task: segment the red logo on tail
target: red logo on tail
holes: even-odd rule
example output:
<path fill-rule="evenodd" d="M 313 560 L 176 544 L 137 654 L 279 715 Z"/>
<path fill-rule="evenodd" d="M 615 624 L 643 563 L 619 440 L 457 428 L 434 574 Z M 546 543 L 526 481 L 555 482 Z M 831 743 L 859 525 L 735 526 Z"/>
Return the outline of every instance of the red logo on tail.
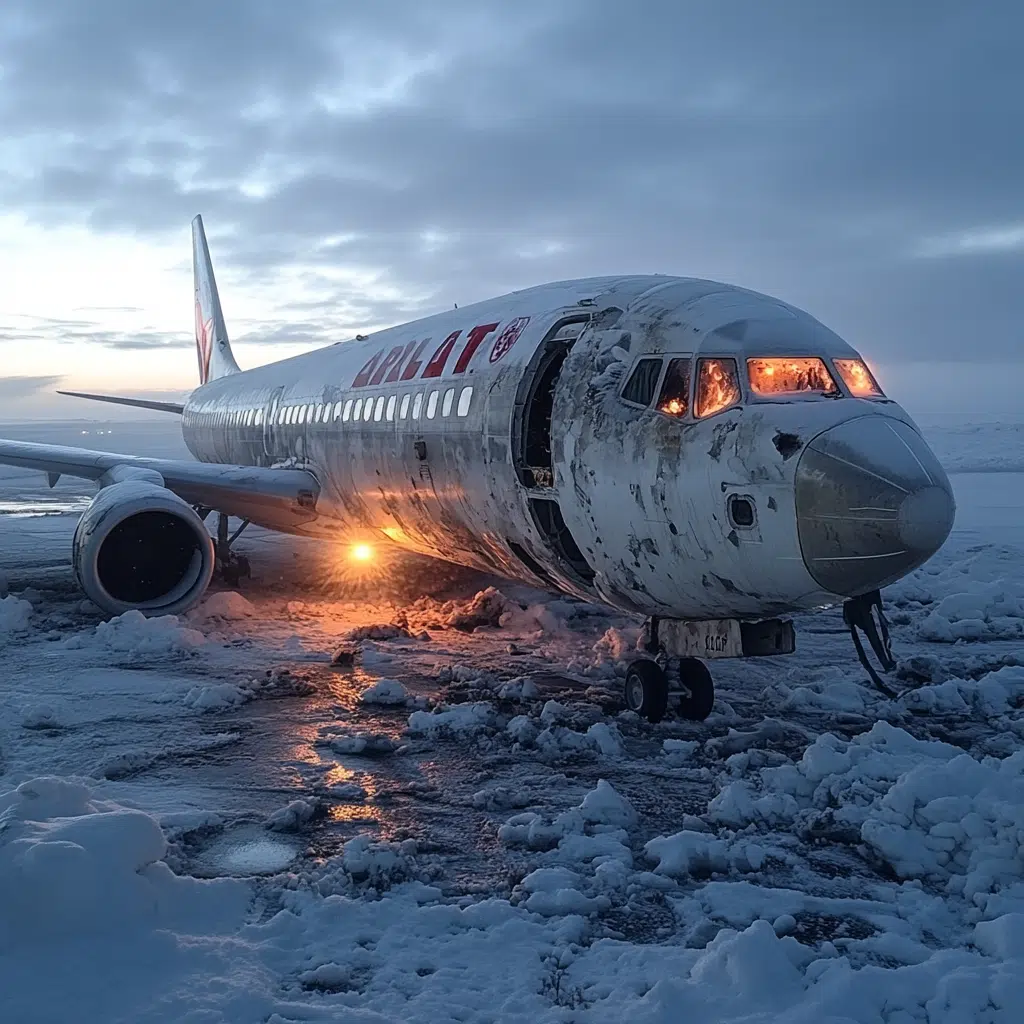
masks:
<path fill-rule="evenodd" d="M 196 339 L 199 362 L 200 384 L 208 383 L 213 341 L 213 317 L 204 321 L 201 303 L 197 298 L 195 310 L 196 316 Z"/>

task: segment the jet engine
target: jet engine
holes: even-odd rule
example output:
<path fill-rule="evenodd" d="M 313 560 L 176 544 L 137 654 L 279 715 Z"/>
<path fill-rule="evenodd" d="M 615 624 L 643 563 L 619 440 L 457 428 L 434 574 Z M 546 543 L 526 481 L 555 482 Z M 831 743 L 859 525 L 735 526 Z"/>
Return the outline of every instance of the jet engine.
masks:
<path fill-rule="evenodd" d="M 155 473 L 150 477 L 121 479 L 102 488 L 78 523 L 73 540 L 73 565 L 79 583 L 90 599 L 106 611 L 117 615 L 133 608 L 149 613 L 168 614 L 186 611 L 201 599 L 211 580 L 215 564 L 214 545 L 205 525 L 190 505 L 162 485 L 162 479 Z"/>

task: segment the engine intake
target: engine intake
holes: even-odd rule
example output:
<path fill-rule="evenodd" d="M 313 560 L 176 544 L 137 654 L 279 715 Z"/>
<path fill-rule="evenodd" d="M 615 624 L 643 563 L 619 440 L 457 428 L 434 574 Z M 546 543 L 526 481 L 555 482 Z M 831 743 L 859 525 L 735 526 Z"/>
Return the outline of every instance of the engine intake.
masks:
<path fill-rule="evenodd" d="M 201 519 L 187 503 L 165 487 L 147 480 L 127 479 L 103 488 L 80 519 L 73 540 L 73 565 L 79 584 L 92 601 L 108 612 L 118 614 L 131 609 L 168 614 L 186 611 L 202 598 L 212 577 L 215 559 L 212 539 Z"/>

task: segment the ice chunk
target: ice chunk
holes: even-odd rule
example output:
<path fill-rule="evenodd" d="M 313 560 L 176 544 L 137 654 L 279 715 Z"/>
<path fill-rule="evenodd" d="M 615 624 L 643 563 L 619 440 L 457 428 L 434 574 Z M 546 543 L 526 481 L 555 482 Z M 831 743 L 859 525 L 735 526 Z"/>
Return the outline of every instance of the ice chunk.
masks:
<path fill-rule="evenodd" d="M 137 655 L 167 655 L 191 652 L 205 644 L 206 637 L 197 630 L 181 626 L 179 617 L 170 615 L 148 618 L 140 611 L 133 609 L 96 626 L 95 639 L 99 645 L 113 651 Z"/>
<path fill-rule="evenodd" d="M 408 725 L 410 732 L 435 736 L 447 732 L 463 735 L 468 735 L 485 731 L 494 724 L 494 711 L 490 704 L 481 702 L 448 706 L 443 704 L 432 712 L 418 711 L 409 716 Z"/>
<path fill-rule="evenodd" d="M 606 780 L 600 779 L 595 788 L 586 795 L 580 807 L 584 820 L 591 824 L 604 824 L 624 828 L 633 828 L 637 823 L 637 814 L 631 803 L 617 792 Z"/>
<path fill-rule="evenodd" d="M 0 597 L 0 641 L 4 641 L 12 634 L 27 629 L 33 610 L 32 604 L 15 596 Z"/>
<path fill-rule="evenodd" d="M 293 801 L 269 815 L 266 820 L 267 828 L 281 832 L 288 832 L 297 831 L 323 812 L 323 806 L 319 801 L 302 798 Z"/>
<path fill-rule="evenodd" d="M 410 694 L 399 680 L 386 678 L 379 680 L 360 694 L 359 701 L 364 704 L 372 704 L 390 706 L 404 705 L 410 700 Z"/>
<path fill-rule="evenodd" d="M 236 621 L 254 617 L 257 613 L 255 606 L 240 593 L 233 591 L 222 591 L 210 594 L 196 610 L 189 614 L 189 618 L 197 621 L 215 619 L 230 621 Z"/>

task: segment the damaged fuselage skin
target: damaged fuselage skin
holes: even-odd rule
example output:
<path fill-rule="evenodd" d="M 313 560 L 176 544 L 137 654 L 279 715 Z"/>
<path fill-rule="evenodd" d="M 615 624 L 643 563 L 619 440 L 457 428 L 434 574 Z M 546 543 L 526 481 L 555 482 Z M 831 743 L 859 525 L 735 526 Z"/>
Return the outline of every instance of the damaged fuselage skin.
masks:
<path fill-rule="evenodd" d="M 751 291 L 703 280 L 649 276 L 579 280 L 529 289 L 260 368 L 220 377 L 194 391 L 184 410 L 184 440 L 197 459 L 207 462 L 306 468 L 321 484 L 315 503 L 289 519 L 235 506 L 233 513 L 275 529 L 315 536 L 379 535 L 407 549 L 634 612 L 673 620 L 756 619 L 815 607 L 874 591 L 918 567 L 942 545 L 952 526 L 954 507 L 948 479 L 905 411 L 881 393 L 855 350 L 799 308 Z M 791 383 L 780 388 L 765 383 L 776 370 Z"/>

